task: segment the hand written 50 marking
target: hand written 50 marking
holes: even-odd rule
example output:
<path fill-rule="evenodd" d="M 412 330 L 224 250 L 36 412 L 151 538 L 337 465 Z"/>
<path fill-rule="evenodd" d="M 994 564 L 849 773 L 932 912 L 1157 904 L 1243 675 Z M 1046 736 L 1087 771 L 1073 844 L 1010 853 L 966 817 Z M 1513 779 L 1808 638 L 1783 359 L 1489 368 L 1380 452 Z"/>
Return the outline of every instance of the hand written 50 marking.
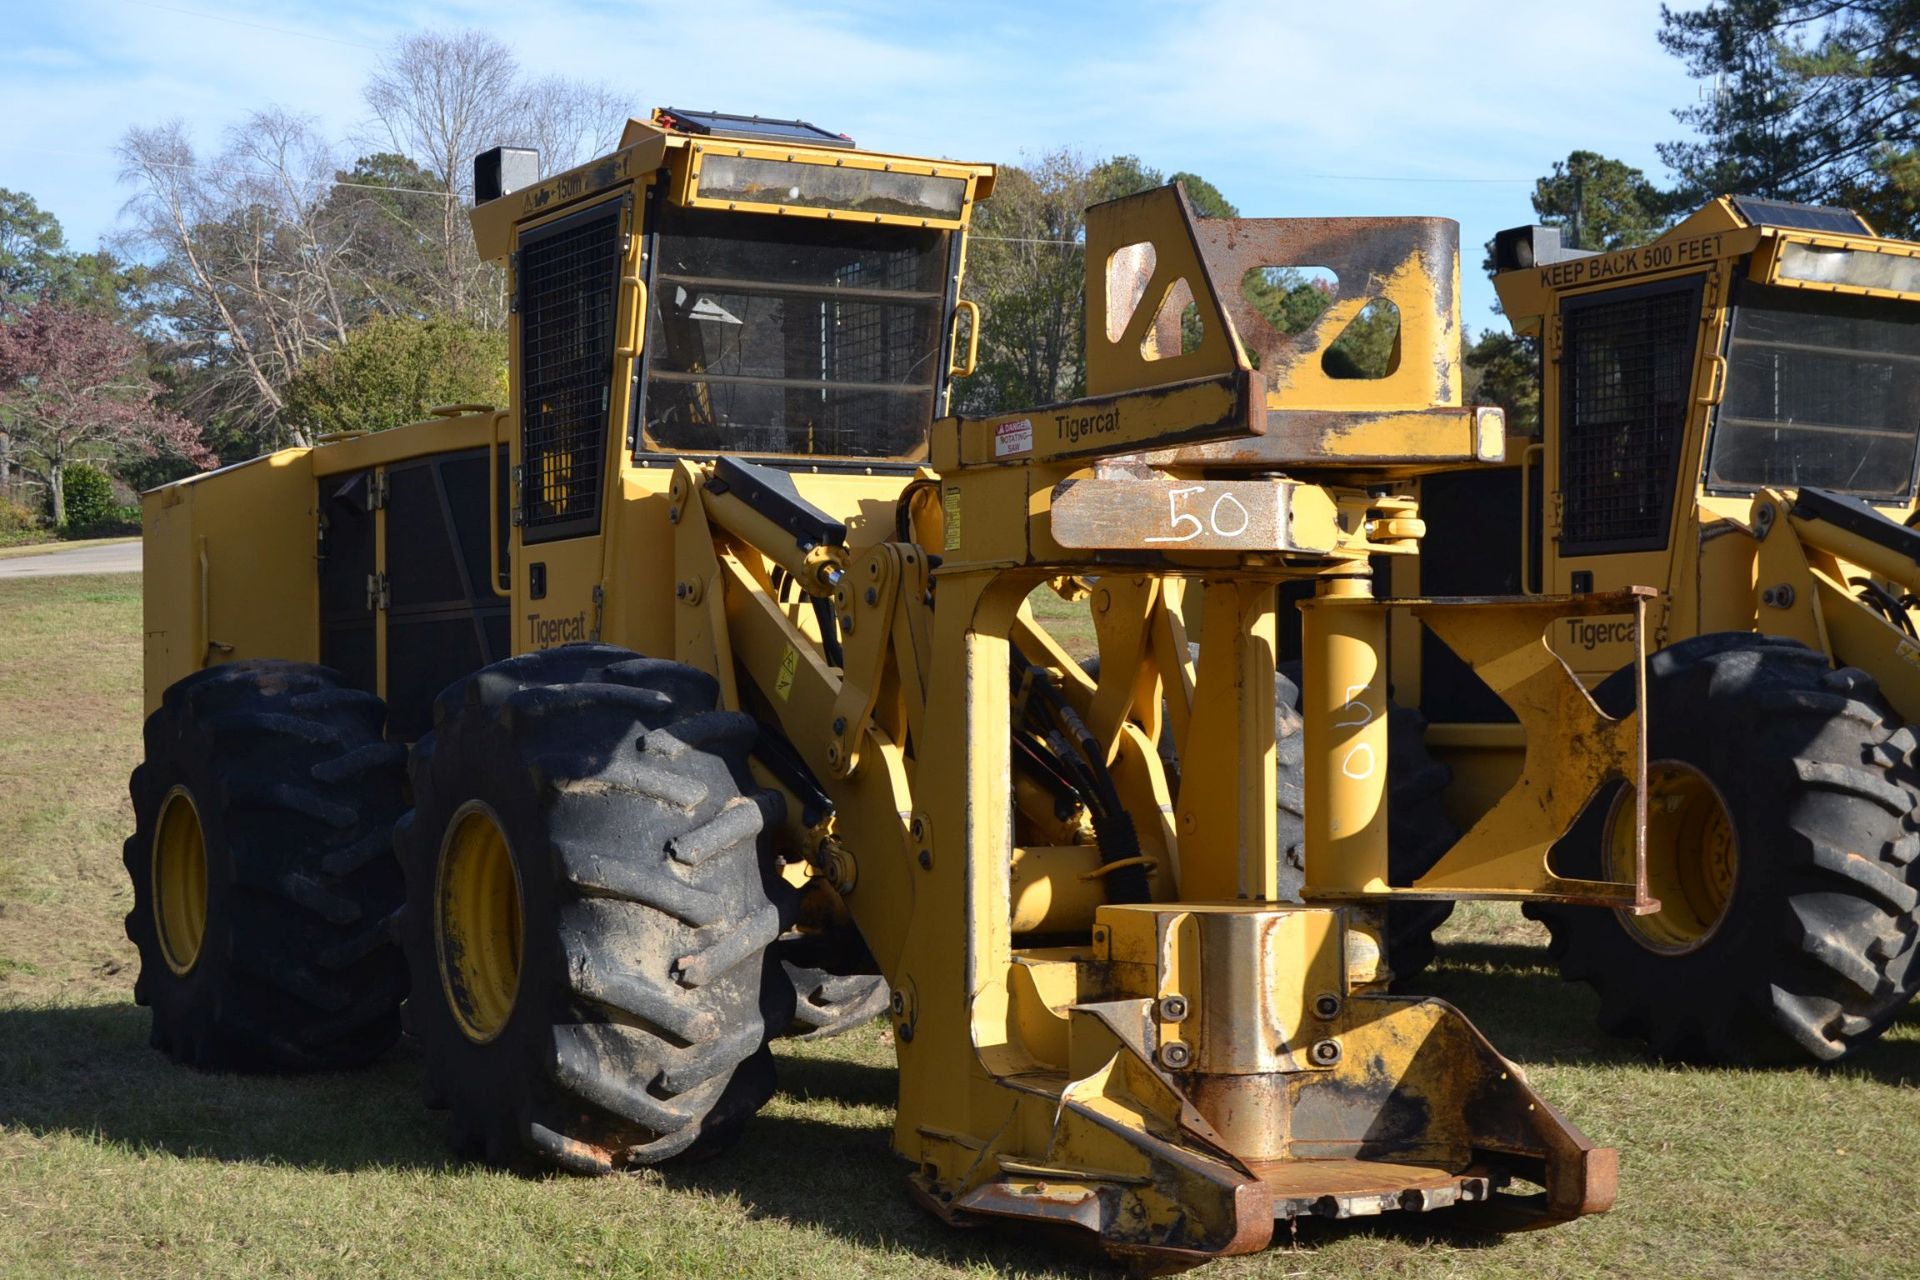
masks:
<path fill-rule="evenodd" d="M 1245 533 L 1251 524 L 1250 512 L 1232 493 L 1222 493 L 1214 501 L 1204 522 L 1199 516 L 1181 509 L 1186 496 L 1206 493 L 1205 485 L 1173 487 L 1168 493 L 1170 526 L 1174 531 L 1187 530 L 1167 535 L 1149 535 L 1142 540 L 1146 543 L 1185 543 L 1209 533 L 1218 538 L 1233 539 Z"/>
<path fill-rule="evenodd" d="M 1367 703 L 1358 699 L 1355 695 L 1367 693 L 1369 685 L 1348 685 L 1345 701 L 1336 714 L 1358 713 L 1359 719 L 1336 719 L 1332 727 L 1336 729 L 1363 728 L 1374 720 L 1374 713 Z M 1361 742 L 1349 749 L 1341 761 L 1341 771 L 1346 777 L 1358 781 L 1371 777 L 1377 764 L 1371 743 Z"/>

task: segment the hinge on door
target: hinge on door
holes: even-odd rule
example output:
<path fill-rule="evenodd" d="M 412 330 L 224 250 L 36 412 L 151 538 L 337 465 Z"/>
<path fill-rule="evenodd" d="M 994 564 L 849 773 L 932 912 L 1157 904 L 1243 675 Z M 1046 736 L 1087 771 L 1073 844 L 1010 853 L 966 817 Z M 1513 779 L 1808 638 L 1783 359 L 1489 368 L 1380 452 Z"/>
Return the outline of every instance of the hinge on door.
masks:
<path fill-rule="evenodd" d="M 1547 349 L 1545 355 L 1548 361 L 1558 361 L 1562 356 L 1564 340 L 1562 315 L 1557 312 L 1548 319 L 1546 341 Z"/>
<path fill-rule="evenodd" d="M 517 314 L 520 309 L 520 277 L 522 254 L 520 250 L 513 250 L 508 257 L 510 279 L 509 314 Z"/>
<path fill-rule="evenodd" d="M 387 473 L 383 471 L 375 471 L 368 478 L 368 507 L 369 511 L 385 509 L 388 505 L 390 496 L 390 482 Z"/>
<path fill-rule="evenodd" d="M 600 642 L 604 616 L 605 591 L 603 585 L 597 584 L 592 589 L 592 598 L 594 609 L 592 628 L 589 636 L 589 640 L 596 643 Z"/>
<path fill-rule="evenodd" d="M 387 576 L 381 573 L 368 574 L 366 582 L 367 596 L 366 608 L 370 612 L 387 610 L 390 605 L 390 588 Z"/>
<path fill-rule="evenodd" d="M 510 524 L 516 528 L 525 524 L 523 505 L 525 465 L 519 465 L 511 468 Z"/>

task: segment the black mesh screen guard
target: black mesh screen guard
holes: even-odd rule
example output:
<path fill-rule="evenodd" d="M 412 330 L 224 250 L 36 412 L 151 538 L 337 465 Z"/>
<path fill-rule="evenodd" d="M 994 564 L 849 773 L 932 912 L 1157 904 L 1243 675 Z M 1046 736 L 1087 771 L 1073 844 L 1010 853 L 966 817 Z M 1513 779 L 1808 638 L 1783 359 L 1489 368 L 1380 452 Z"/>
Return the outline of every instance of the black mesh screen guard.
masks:
<path fill-rule="evenodd" d="M 517 278 L 522 383 L 523 539 L 531 543 L 597 531 L 611 383 L 621 255 L 620 223 L 625 203 L 614 200 L 530 233 L 521 240 Z"/>
<path fill-rule="evenodd" d="M 1679 455 L 1687 420 L 1694 351 L 1699 325 L 1700 276 L 1674 283 L 1568 300 L 1564 310 L 1560 382 L 1561 404 L 1560 474 L 1564 506 L 1558 544 L 1562 554 L 1661 549 L 1666 544 Z"/>

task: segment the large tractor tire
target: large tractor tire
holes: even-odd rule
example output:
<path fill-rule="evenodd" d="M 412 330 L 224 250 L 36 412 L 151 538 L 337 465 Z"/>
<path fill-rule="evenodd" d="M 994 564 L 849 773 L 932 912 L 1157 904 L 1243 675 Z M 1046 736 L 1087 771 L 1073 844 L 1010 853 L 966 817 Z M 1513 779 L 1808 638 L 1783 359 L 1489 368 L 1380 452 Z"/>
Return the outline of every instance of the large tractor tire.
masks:
<path fill-rule="evenodd" d="M 1389 875 L 1394 883 L 1405 885 L 1432 867 L 1459 837 L 1459 831 L 1444 812 L 1443 797 L 1452 779 L 1451 768 L 1434 758 L 1425 745 L 1426 720 L 1417 709 L 1390 703 L 1388 714 Z M 1301 662 L 1280 663 L 1276 678 L 1276 714 L 1278 846 L 1297 883 L 1304 866 L 1304 743 L 1301 713 Z M 1387 960 L 1398 984 L 1429 967 L 1436 954 L 1433 933 L 1452 914 L 1451 902 L 1399 901 L 1387 906 Z"/>
<path fill-rule="evenodd" d="M 885 978 L 869 974 L 843 974 L 782 958 L 778 963 L 794 993 L 794 1008 L 783 1037 L 800 1040 L 826 1039 L 860 1027 L 888 1010 L 891 992 Z"/>
<path fill-rule="evenodd" d="M 1920 804 L 1915 735 L 1889 708 L 1871 677 L 1855 669 L 1831 670 L 1823 656 L 1792 641 L 1740 633 L 1694 637 L 1657 653 L 1648 662 L 1650 792 L 1647 875 L 1662 910 L 1644 917 L 1595 908 L 1533 906 L 1528 911 L 1552 930 L 1551 951 L 1565 979 L 1589 983 L 1600 994 L 1600 1025 L 1610 1033 L 1645 1039 L 1660 1057 L 1704 1062 L 1767 1063 L 1836 1059 L 1882 1032 L 1920 984 L 1915 938 L 1920 935 L 1920 836 L 1912 827 Z M 1590 807 L 1552 856 L 1562 875 L 1632 878 L 1632 793 L 1618 786 Z M 1599 685 L 1595 701 L 1616 716 L 1634 705 L 1634 673 L 1628 668 Z"/>
<path fill-rule="evenodd" d="M 435 700 L 433 728 L 415 747 L 411 764 L 415 806 L 395 831 L 408 889 L 402 931 L 413 981 L 406 1022 L 427 1056 L 428 1103 L 450 1109 L 458 1150 L 503 1165 L 530 1156 L 580 1173 L 599 1173 L 725 1145 L 771 1094 L 774 1082 L 766 1009 L 785 995 L 784 977 L 763 974 L 766 948 L 781 934 L 783 887 L 762 848 L 762 834 L 782 818 L 779 794 L 754 788 L 746 765 L 757 727 L 749 716 L 716 710 L 717 682 L 697 669 L 591 643 L 513 657 L 455 683 Z"/>
<path fill-rule="evenodd" d="M 403 808 L 405 747 L 384 741 L 385 706 L 378 697 L 346 687 L 336 672 L 306 663 L 243 660 L 194 673 L 172 686 L 145 725 L 145 759 L 129 778 L 136 828 L 123 849 L 135 899 L 124 925 L 141 958 L 134 998 L 152 1009 L 151 1043 L 181 1062 L 213 1070 L 308 1070 L 348 1068 L 369 1062 L 397 1040 L 406 971 L 388 928 L 401 899 L 400 875 L 391 850 L 391 827 Z"/>

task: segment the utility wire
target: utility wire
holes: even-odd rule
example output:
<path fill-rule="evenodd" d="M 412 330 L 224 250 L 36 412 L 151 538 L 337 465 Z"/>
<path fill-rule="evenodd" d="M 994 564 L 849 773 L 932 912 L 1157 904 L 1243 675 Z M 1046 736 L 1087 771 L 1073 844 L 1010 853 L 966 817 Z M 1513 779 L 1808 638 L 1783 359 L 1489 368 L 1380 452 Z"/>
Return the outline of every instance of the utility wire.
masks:
<path fill-rule="evenodd" d="M 1537 180 L 1533 178 L 1503 177 L 1372 175 L 1362 174 L 1307 173 L 1299 176 L 1304 180 L 1367 182 L 1395 184 L 1488 185 L 1533 185 Z"/>
<path fill-rule="evenodd" d="M 251 177 L 267 181 L 280 181 L 285 175 L 202 162 L 181 163 L 142 160 L 138 167 Z M 449 192 L 440 188 L 404 188 L 388 185 L 328 179 L 327 186 L 362 190 L 428 196 L 444 199 Z M 75 151 L 22 145 L 11 149 L 72 158 L 93 158 L 114 153 Z"/>
<path fill-rule="evenodd" d="M 319 40 L 341 45 L 380 52 L 380 46 L 218 14 L 161 3 L 156 0 L 121 0 L 125 4 L 284 35 L 299 39 Z M 1302 180 L 1380 183 L 1385 184 L 1483 185 L 1532 185 L 1537 179 L 1513 177 L 1415 176 L 1372 174 L 1308 173 L 1299 175 Z M 340 183 L 344 186 L 361 185 L 364 189 L 395 191 L 413 193 L 411 189 Z M 1015 241 L 1007 238 L 981 236 L 976 238 L 1028 243 L 1065 243 L 1045 241 Z"/>
<path fill-rule="evenodd" d="M 1532 184 L 1533 179 L 1479 178 L 1429 178 L 1351 175 L 1308 175 L 1303 178 L 1391 183 L 1398 182 L 1443 184 Z M 201 162 L 179 163 L 141 160 L 140 167 L 251 177 L 269 181 L 280 181 L 284 175 Z M 342 180 L 328 180 L 330 187 L 444 198 L 449 192 L 439 188 L 410 188 Z M 1001 236 L 975 232 L 969 235 L 970 240 L 1004 243 L 1082 247 L 1084 242 L 1075 240 Z M 10 149 L 48 155 L 85 159 L 112 153 L 87 152 L 14 144 Z"/>
<path fill-rule="evenodd" d="M 230 166 L 223 166 L 205 162 L 179 163 L 143 161 L 141 166 L 174 170 L 251 177 L 270 181 L 279 180 L 282 175 Z M 438 188 L 406 188 L 380 184 L 337 180 L 326 183 L 332 187 L 444 198 L 447 192 Z M 999 236 L 977 232 L 970 235 L 971 240 L 1005 243 L 1082 247 L 1083 241 L 1060 239 Z M 87 152 L 16 144 L 12 149 L 73 158 L 90 158 L 110 153 Z M 1516 179 L 1442 179 L 1408 178 L 1409 182 L 1466 182 L 1487 183 L 1521 181 Z M 1403 180 L 1384 177 L 1373 179 L 1354 176 L 1349 179 L 1390 182 Z"/>
<path fill-rule="evenodd" d="M 158 3 L 153 0 L 123 0 L 121 2 L 153 10 L 194 17 L 288 36 L 304 40 L 316 40 L 379 52 L 381 47 L 308 31 L 300 31 L 234 17 Z"/>

